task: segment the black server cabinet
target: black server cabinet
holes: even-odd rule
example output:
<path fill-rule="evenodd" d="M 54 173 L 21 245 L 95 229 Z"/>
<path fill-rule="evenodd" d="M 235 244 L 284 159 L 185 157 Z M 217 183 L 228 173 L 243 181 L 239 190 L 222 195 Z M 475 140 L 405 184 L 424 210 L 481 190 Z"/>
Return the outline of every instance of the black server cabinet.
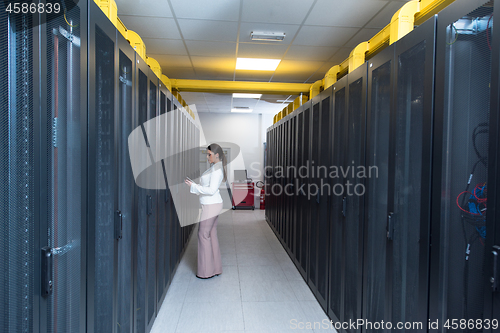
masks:
<path fill-rule="evenodd" d="M 138 125 L 137 113 L 133 108 L 135 97 L 133 92 L 135 52 L 121 34 L 117 34 L 117 48 L 115 66 L 115 79 L 117 83 L 118 99 L 115 104 L 118 109 L 116 130 L 118 155 L 118 210 L 115 216 L 115 237 L 117 241 L 115 270 L 116 274 L 116 301 L 115 305 L 116 311 L 115 332 L 133 332 L 133 247 L 134 235 L 133 230 L 136 215 L 134 201 L 135 180 L 131 169 L 131 158 L 128 146 L 128 136 Z"/>
<path fill-rule="evenodd" d="M 310 223 L 309 264 L 309 278 L 308 283 L 322 307 L 326 310 L 327 306 L 328 267 L 329 233 L 329 207 L 331 191 L 330 177 L 331 155 L 331 140 L 332 98 L 333 88 L 329 88 L 312 99 L 312 134 L 311 149 L 312 155 L 311 166 L 309 172 L 311 186 L 308 190 L 308 196 L 310 201 L 311 217 Z"/>
<path fill-rule="evenodd" d="M 299 176 L 298 193 L 297 200 L 299 201 L 300 213 L 298 226 L 300 238 L 298 241 L 300 244 L 300 255 L 298 259 L 300 266 L 298 266 L 301 273 L 307 282 L 308 277 L 309 253 L 309 243 L 310 239 L 309 235 L 310 213 L 310 206 L 308 200 L 308 195 L 309 179 L 306 173 L 303 178 Z M 298 149 L 299 168 L 303 170 L 309 170 L 311 161 L 310 137 L 311 115 L 311 101 L 307 101 L 303 106 L 302 109 L 298 114 L 298 133 L 299 131 L 298 140 L 299 140 Z"/>
<path fill-rule="evenodd" d="M 115 249 L 116 242 L 115 233 L 115 221 L 119 212 L 118 201 L 118 163 L 117 159 L 118 153 L 116 140 L 117 136 L 118 111 L 115 107 L 116 99 L 115 57 L 116 41 L 116 29 L 98 7 L 93 5 L 90 9 L 89 32 L 89 71 L 88 158 L 88 260 L 87 289 L 88 304 L 87 331 L 94 332 L 113 331 L 113 305 Z"/>
<path fill-rule="evenodd" d="M 486 243 L 487 251 L 486 261 L 492 264 L 496 263 L 497 270 L 489 269 L 490 283 L 493 276 L 493 282 L 498 282 L 499 255 L 500 239 L 500 228 L 498 224 L 500 217 L 499 211 L 497 207 L 500 207 L 499 200 L 500 196 L 498 191 L 500 182 L 499 173 L 500 167 L 498 159 L 498 152 L 500 149 L 499 139 L 500 127 L 500 120 L 498 111 L 500 98 L 500 55 L 499 51 L 500 47 L 500 35 L 498 26 L 494 30 L 494 39 L 492 42 L 493 59 L 492 68 L 492 94 L 490 110 L 498 110 L 496 111 L 490 111 L 490 126 L 489 153 L 491 157 L 489 160 L 489 172 L 488 176 L 493 188 L 490 192 L 490 197 L 493 203 L 487 222 L 486 228 L 492 230 L 493 237 L 490 237 Z M 485 308 L 485 317 L 490 318 L 500 318 L 500 294 L 498 291 L 498 284 L 487 284 L 487 294 Z M 495 10 L 497 17 L 500 16 L 500 8 L 497 3 Z"/>
<path fill-rule="evenodd" d="M 335 189 L 343 189 L 344 181 L 341 173 L 336 177 L 332 177 L 332 194 L 330 208 L 330 242 L 329 265 L 329 281 L 328 314 L 331 319 L 335 321 L 342 321 L 344 308 L 343 291 L 345 283 L 342 275 L 344 270 L 343 255 L 344 224 L 343 205 L 345 202 L 342 191 L 339 195 L 335 194 Z M 344 155 L 346 151 L 347 130 L 347 112 L 346 108 L 347 102 L 347 77 L 343 77 L 333 85 L 333 121 L 331 149 L 332 159 L 332 166 L 338 168 L 344 165 Z"/>
<path fill-rule="evenodd" d="M 88 14 L 86 5 L 67 7 L 66 17 L 57 17 L 40 26 L 40 44 L 42 52 L 26 49 L 26 40 L 17 37 L 24 34 L 24 29 L 16 33 L 16 39 L 12 39 L 18 46 L 9 45 L 10 57 L 14 56 L 13 52 L 27 51 L 39 59 L 40 68 L 39 77 L 41 97 L 39 131 L 35 127 L 36 145 L 41 149 L 35 166 L 40 165 L 39 178 L 39 190 L 32 195 L 39 196 L 39 221 L 39 234 L 34 236 L 39 239 L 39 246 L 32 250 L 37 259 L 40 248 L 49 247 L 52 258 L 52 267 L 47 270 L 51 272 L 52 285 L 48 293 L 43 284 L 39 290 L 41 272 L 32 272 L 32 283 L 38 291 L 35 295 L 41 294 L 39 312 L 39 331 L 77 331 L 84 332 L 86 327 L 86 298 L 87 226 L 87 167 L 89 163 L 86 150 L 87 142 L 87 20 Z M 25 98 L 18 98 L 30 88 L 29 84 L 24 87 L 17 86 L 18 100 L 17 109 L 27 113 Z M 13 162 L 21 162 L 16 158 L 3 160 L 9 161 L 11 170 L 15 170 Z M 20 63 L 16 63 L 18 75 L 22 73 Z M 20 151 L 12 151 L 10 157 L 19 156 Z M 23 78 L 19 77 L 11 85 L 20 83 Z M 13 233 L 9 231 L 9 238 L 17 242 L 13 237 Z M 31 90 L 32 97 L 37 98 L 38 94 Z M 21 60 L 21 56 L 17 55 L 15 62 Z M 15 124 L 20 128 L 21 118 Z M 5 308 L 13 307 L 12 303 Z M 20 183 L 27 179 L 19 179 Z"/>
<path fill-rule="evenodd" d="M 158 179 L 159 173 L 151 173 L 151 184 L 158 184 L 155 188 L 147 190 L 148 197 L 146 203 L 148 218 L 147 231 L 148 235 L 147 246 L 147 289 L 146 293 L 147 303 L 147 332 L 151 329 L 153 323 L 156 316 L 157 308 L 156 295 L 157 254 L 158 232 L 158 187 L 159 183 L 165 181 L 162 179 Z M 149 108 L 148 113 L 148 119 L 155 128 L 153 137 L 148 137 L 149 149 L 157 149 L 159 141 L 158 132 L 158 124 L 157 120 L 159 115 L 158 100 L 158 86 L 159 80 L 155 74 L 150 70 L 148 70 L 148 91 L 149 89 L 148 104 Z M 154 156 L 157 156 L 157 152 L 154 152 Z M 157 162 L 153 158 L 153 163 Z"/>
<path fill-rule="evenodd" d="M 433 210 L 432 221 L 433 247 L 440 251 L 432 252 L 429 309 L 431 321 L 439 320 L 441 330 L 447 323 L 463 332 L 475 332 L 482 331 L 477 324 L 481 322 L 485 332 L 497 331 L 488 321 L 500 317 L 491 310 L 492 298 L 498 302 L 498 292 L 493 294 L 491 279 L 493 275 L 493 245 L 498 245 L 498 237 L 495 243 L 495 216 L 490 216 L 497 206 L 493 204 L 487 205 L 489 197 L 496 194 L 498 182 L 494 175 L 498 168 L 495 161 L 498 153 L 498 130 L 493 122 L 499 117 L 494 87 L 498 87 L 498 73 L 492 72 L 494 61 L 498 62 L 498 54 L 493 47 L 493 35 L 498 41 L 498 34 L 492 33 L 494 8 L 493 2 L 479 1 L 458 1 L 439 13 L 437 31 L 436 112 L 433 172 Z M 476 29 L 469 29 L 474 23 Z"/>
<path fill-rule="evenodd" d="M 430 237 L 430 213 L 431 147 L 434 94 L 435 38 L 435 18 L 431 18 L 395 44 L 396 63 L 395 72 L 395 111 L 391 120 L 391 127 L 389 171 L 388 253 L 387 278 L 391 286 L 387 294 L 390 305 L 391 322 L 416 322 L 425 323 L 427 319 Z"/>
<path fill-rule="evenodd" d="M 0 214 L 0 241 L 4 248 L 4 256 L 0 262 L 0 305 L 2 312 L 0 319 L 0 329 L 5 332 L 31 332 L 40 328 L 37 322 L 39 307 L 47 304 L 34 297 L 35 291 L 39 296 L 41 292 L 35 285 L 36 277 L 40 276 L 40 245 L 45 246 L 51 241 L 43 231 L 37 229 L 36 223 L 39 218 L 35 213 L 35 207 L 39 208 L 35 193 L 39 187 L 36 176 L 40 173 L 47 178 L 51 172 L 52 167 L 48 163 L 46 171 L 42 168 L 38 171 L 33 168 L 35 161 L 42 158 L 44 146 L 37 135 L 49 142 L 49 133 L 39 133 L 44 126 L 52 125 L 52 119 L 43 119 L 35 103 L 39 101 L 33 99 L 33 89 L 39 89 L 38 60 L 33 57 L 39 43 L 34 39 L 39 29 L 34 29 L 32 18 L 27 15 L 10 16 L 2 3 L 0 17 L 1 41 L 3 45 L 0 61 L 0 72 L 2 76 L 1 91 L 0 119 L 1 167 L 0 174 L 2 185 L 0 192 L 1 207 Z M 79 214 L 75 219 L 75 228 L 81 223 Z M 62 181 L 61 186 L 67 185 Z"/>
<path fill-rule="evenodd" d="M 283 238 L 282 229 L 284 212 L 283 205 L 283 198 L 282 191 L 284 182 L 283 177 L 283 163 L 284 159 L 283 138 L 283 120 L 277 125 L 277 138 L 278 148 L 277 153 L 278 157 L 278 161 L 277 168 L 278 166 L 277 175 L 278 186 L 277 199 L 277 208 L 278 206 L 277 215 L 277 223 L 276 228 L 279 239 L 283 244 Z"/>
<path fill-rule="evenodd" d="M 336 256 L 330 261 L 331 267 L 330 287 L 334 288 L 329 297 L 341 297 L 333 300 L 330 304 L 335 306 L 330 308 L 335 316 L 342 322 L 354 321 L 361 317 L 362 295 L 362 287 L 363 233 L 364 177 L 363 170 L 365 163 L 366 92 L 367 63 L 348 74 L 346 79 L 334 86 L 335 103 L 334 120 L 334 142 L 331 150 L 334 154 L 333 166 L 339 169 L 333 171 L 332 202 L 331 227 L 333 231 L 331 241 L 333 245 L 330 249 L 331 256 Z"/>
<path fill-rule="evenodd" d="M 289 176 L 289 184 L 288 194 L 290 202 L 290 215 L 288 223 L 289 223 L 289 241 L 290 257 L 295 260 L 297 251 L 296 250 L 296 238 L 297 208 L 296 183 L 297 176 L 295 172 L 297 171 L 297 116 L 295 112 L 290 119 L 290 159 L 291 173 Z"/>
<path fill-rule="evenodd" d="M 386 273 L 387 258 L 385 254 L 387 245 L 387 230 L 389 162 L 390 127 L 391 111 L 393 110 L 394 90 L 393 82 L 395 46 L 391 45 L 369 61 L 368 71 L 366 147 L 366 177 L 364 238 L 363 293 L 363 318 L 371 322 L 388 322 L 388 315 L 385 310 L 385 298 L 386 292 L 391 286 L 387 284 Z M 368 327 L 365 332 L 377 332 L 378 330 Z"/>
<path fill-rule="evenodd" d="M 158 255 L 157 284 L 157 303 L 159 308 L 166 294 L 167 288 L 170 281 L 170 230 L 171 226 L 170 209 L 170 193 L 167 179 L 168 157 L 168 111 L 170 105 L 171 95 L 167 88 L 161 83 L 159 83 L 159 108 L 160 114 L 158 127 L 159 129 L 158 133 L 159 141 L 158 145 L 159 151 L 159 156 L 163 158 L 161 162 L 161 169 L 159 172 L 158 177 L 162 179 L 161 184 L 166 187 L 159 187 L 158 196 Z"/>
<path fill-rule="evenodd" d="M 156 190 L 136 187 L 135 200 L 137 209 L 136 240 L 135 244 L 136 250 L 134 287 L 135 300 L 134 304 L 135 312 L 135 332 L 146 332 L 150 330 L 155 315 L 156 257 L 156 241 L 157 209 Z M 138 126 L 141 126 L 143 133 L 147 134 L 148 122 L 156 117 L 157 93 L 157 79 L 142 58 L 136 54 L 136 100 L 138 112 Z M 158 139 L 154 136 L 150 137 L 145 136 L 148 151 L 142 153 L 152 157 L 151 147 L 157 147 L 149 141 Z M 154 183 L 153 177 L 157 176 L 152 172 L 147 173 L 149 185 Z"/>
<path fill-rule="evenodd" d="M 73 31 L 63 19 L 55 18 L 46 24 L 38 25 L 40 17 L 33 15 L 9 15 L 2 3 L 0 18 L 1 39 L 4 46 L 0 59 L 0 71 L 2 75 L 1 136 L 1 167 L 0 176 L 4 185 L 0 194 L 2 204 L 0 241 L 4 246 L 4 260 L 0 262 L 1 278 L 0 306 L 4 309 L 0 325 L 0 329 L 5 332 L 32 332 L 58 330 L 84 331 L 85 325 L 85 256 L 86 247 L 84 234 L 86 217 L 81 208 L 86 203 L 86 168 L 85 164 L 86 152 L 81 146 L 86 139 L 86 129 L 84 125 L 87 115 L 86 84 L 86 45 L 80 46 L 80 40 L 86 37 L 86 8 L 75 6 L 68 7 L 67 16 L 74 26 L 83 25 L 83 31 Z M 41 262 L 42 252 L 49 255 L 52 260 Z M 42 273 L 42 266 L 48 268 Z M 41 284 L 42 274 L 45 278 Z"/>
<path fill-rule="evenodd" d="M 365 163 L 366 104 L 367 68 L 367 62 L 348 75 L 347 104 L 347 136 L 345 160 L 343 164 L 347 177 L 344 177 L 343 199 L 344 233 L 343 255 L 345 272 L 344 279 L 344 321 L 357 319 L 361 317 L 362 293 L 362 282 L 363 238 L 364 180 L 363 170 Z"/>

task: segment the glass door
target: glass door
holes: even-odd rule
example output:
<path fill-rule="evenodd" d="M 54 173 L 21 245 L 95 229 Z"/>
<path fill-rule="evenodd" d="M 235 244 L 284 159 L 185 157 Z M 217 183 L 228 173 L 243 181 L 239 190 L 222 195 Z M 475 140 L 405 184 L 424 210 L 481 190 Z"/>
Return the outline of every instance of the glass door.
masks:
<path fill-rule="evenodd" d="M 85 139 L 87 114 L 82 108 L 81 93 L 81 67 L 83 54 L 87 52 L 82 46 L 82 40 L 86 35 L 86 26 L 80 19 L 80 7 L 75 6 L 64 15 L 50 20 L 46 26 L 46 68 L 47 80 L 46 93 L 47 107 L 46 140 L 43 144 L 47 150 L 43 159 L 47 163 L 42 175 L 45 183 L 40 185 L 44 188 L 48 183 L 48 191 L 41 204 L 43 211 L 41 220 L 47 221 L 46 228 L 42 233 L 47 240 L 43 253 L 42 267 L 46 270 L 42 285 L 42 293 L 47 303 L 42 303 L 42 311 L 40 315 L 43 330 L 50 332 L 80 332 L 85 326 L 85 294 L 82 287 L 85 282 L 85 273 L 82 269 L 83 254 L 85 247 L 82 231 L 85 221 L 86 154 L 81 147 L 86 145 Z"/>

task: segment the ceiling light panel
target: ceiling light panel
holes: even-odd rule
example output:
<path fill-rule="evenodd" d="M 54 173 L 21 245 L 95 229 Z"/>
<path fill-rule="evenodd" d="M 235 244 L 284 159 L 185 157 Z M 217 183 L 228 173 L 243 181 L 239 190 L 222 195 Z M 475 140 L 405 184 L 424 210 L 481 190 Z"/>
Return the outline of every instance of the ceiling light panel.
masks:
<path fill-rule="evenodd" d="M 231 110 L 231 112 L 238 113 L 249 113 L 253 111 L 253 109 L 246 107 L 233 107 Z"/>
<path fill-rule="evenodd" d="M 252 31 L 250 35 L 252 41 L 262 41 L 279 42 L 284 40 L 285 38 L 285 33 L 279 32 L 270 32 L 256 31 Z"/>
<path fill-rule="evenodd" d="M 272 71 L 276 70 L 281 60 L 279 59 L 269 59 L 247 58 L 237 58 L 236 65 L 236 70 L 253 70 Z"/>
<path fill-rule="evenodd" d="M 262 95 L 263 94 L 259 94 L 241 93 L 233 93 L 232 97 L 235 98 L 248 98 L 259 99 Z"/>

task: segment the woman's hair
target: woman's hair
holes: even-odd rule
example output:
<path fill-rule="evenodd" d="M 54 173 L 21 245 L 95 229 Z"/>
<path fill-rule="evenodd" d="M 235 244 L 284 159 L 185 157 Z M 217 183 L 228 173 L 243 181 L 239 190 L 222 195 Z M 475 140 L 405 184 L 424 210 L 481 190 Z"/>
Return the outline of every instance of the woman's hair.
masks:
<path fill-rule="evenodd" d="M 227 161 L 226 157 L 221 147 L 217 144 L 211 144 L 206 148 L 211 151 L 212 151 L 214 155 L 217 154 L 219 154 L 219 158 L 221 161 L 223 165 L 223 181 L 226 181 L 227 179 L 227 170 L 226 172 Z"/>

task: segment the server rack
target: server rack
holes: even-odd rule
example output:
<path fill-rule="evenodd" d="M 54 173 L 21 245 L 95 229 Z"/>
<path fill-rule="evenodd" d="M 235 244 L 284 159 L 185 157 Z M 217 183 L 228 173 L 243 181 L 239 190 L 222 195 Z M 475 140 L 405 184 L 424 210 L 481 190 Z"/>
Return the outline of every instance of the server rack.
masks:
<path fill-rule="evenodd" d="M 307 192 L 303 191 L 299 191 L 297 200 L 299 201 L 300 213 L 298 226 L 299 230 L 300 256 L 298 257 L 299 271 L 306 280 L 307 278 L 308 257 L 309 237 L 309 232 L 308 228 L 309 224 L 309 215 L 310 213 L 307 200 Z M 303 105 L 301 110 L 298 111 L 298 152 L 299 168 L 307 168 L 310 160 L 310 116 L 311 102 L 309 101 Z M 307 177 L 299 177 L 299 182 L 298 187 L 307 189 L 309 181 Z"/>
<path fill-rule="evenodd" d="M 0 328 L 6 332 L 145 332 L 150 329 L 192 227 L 186 229 L 181 243 L 180 232 L 172 233 L 174 207 L 170 200 L 168 213 L 163 214 L 160 205 L 162 191 L 139 189 L 134 182 L 127 142 L 128 136 L 132 130 L 171 108 L 172 95 L 160 85 L 158 79 L 104 15 L 93 1 L 78 5 L 67 2 L 64 14 L 58 17 L 36 16 L 9 16 L 5 10 L 0 15 L 1 37 L 7 47 L 2 50 L 0 70 L 6 78 L 1 94 L 6 103 L 2 103 L 2 178 L 8 186 L 0 195 L 6 209 L 2 211 L 2 240 L 7 246 L 6 260 L 2 262 L 2 289 L 0 301 L 8 313 L 0 322 Z M 199 137 L 197 128 L 190 121 L 189 137 L 171 138 L 177 141 L 186 139 L 186 147 L 192 146 Z M 180 247 L 175 256 L 170 253 L 171 237 Z M 163 182 L 164 178 L 153 175 L 152 182 Z M 163 141 L 158 135 L 150 143 Z"/>
<path fill-rule="evenodd" d="M 329 207 L 331 192 L 330 172 L 331 160 L 331 134 L 332 98 L 333 88 L 328 88 L 322 92 L 312 100 L 312 123 L 313 129 L 311 134 L 312 138 L 311 147 L 312 157 L 310 174 L 309 175 L 311 183 L 316 186 L 307 191 L 310 202 L 311 218 L 310 231 L 310 240 L 309 249 L 310 253 L 309 270 L 309 285 L 316 296 L 321 306 L 326 310 L 327 306 L 328 264 L 329 222 Z"/>
<path fill-rule="evenodd" d="M 343 253 L 343 245 L 344 231 L 343 220 L 344 216 L 343 211 L 344 198 L 340 195 L 333 195 L 330 207 L 330 228 L 329 279 L 329 287 L 328 314 L 331 319 L 335 321 L 342 321 L 344 308 L 343 292 L 345 284 L 342 274 L 344 265 L 343 260 L 343 256 L 338 254 Z M 332 151 L 333 153 L 332 166 L 338 166 L 344 165 L 346 147 L 347 109 L 346 111 L 347 95 L 347 77 L 343 77 L 333 85 L 333 134 Z M 339 187 L 343 187 L 344 183 L 341 173 L 339 176 L 332 179 L 332 189 Z"/>
<path fill-rule="evenodd" d="M 445 324 L 448 319 L 458 318 L 476 323 L 498 318 L 499 295 L 494 289 L 494 268 L 493 246 L 499 244 L 496 232 L 495 199 L 498 189 L 497 167 L 498 141 L 498 64 L 498 52 L 493 46 L 499 36 L 493 28 L 494 12 L 498 10 L 493 2 L 477 1 L 459 1 L 440 13 L 437 28 L 436 115 L 433 170 L 434 177 L 433 188 L 433 207 L 432 224 L 433 246 L 438 248 L 439 252 L 431 254 L 431 275 L 429 309 L 431 320 Z M 472 332 L 480 331 L 477 324 L 463 331 Z M 471 22 L 476 22 L 476 29 L 467 29 Z M 485 332 L 496 331 L 491 327 L 483 326 Z M 487 205 L 491 198 L 492 204 Z"/>
<path fill-rule="evenodd" d="M 392 120 L 390 167 L 389 172 L 392 176 L 389 180 L 389 217 L 388 228 L 393 237 L 389 237 L 388 255 L 389 259 L 388 279 L 393 285 L 389 290 L 391 321 L 396 322 L 425 322 L 427 318 L 430 238 L 430 221 L 431 146 L 434 99 L 434 72 L 435 56 L 434 52 L 435 36 L 435 18 L 431 18 L 412 33 L 396 42 L 395 51 L 398 64 L 395 69 L 395 113 Z"/>
<path fill-rule="evenodd" d="M 113 317 L 114 301 L 113 296 L 114 270 L 109 267 L 114 267 L 115 257 L 115 219 L 120 209 L 118 205 L 117 141 L 116 126 L 118 115 L 115 109 L 116 102 L 115 67 L 116 29 L 98 7 L 90 7 L 89 34 L 89 89 L 88 142 L 88 197 L 89 267 L 87 277 L 87 296 L 89 300 L 89 314 L 87 318 L 87 330 L 93 332 L 112 331 L 114 324 L 108 320 Z"/>
<path fill-rule="evenodd" d="M 35 231 L 31 235 L 34 269 L 29 272 L 32 295 L 25 298 L 33 300 L 31 313 L 23 314 L 23 328 L 12 326 L 3 328 L 5 332 L 18 331 L 85 331 L 86 323 L 87 229 L 87 141 L 87 126 L 88 112 L 87 89 L 88 75 L 87 70 L 88 10 L 86 6 L 75 5 L 67 9 L 66 16 L 53 18 L 31 29 L 27 29 L 28 22 L 14 23 L 15 19 L 5 17 L 5 24 L 24 24 L 15 34 L 10 27 L 11 40 L 19 45 L 9 45 L 11 60 L 21 60 L 20 50 L 28 57 L 26 64 L 34 63 L 33 76 L 21 75 L 25 68 L 19 61 L 15 64 L 16 82 L 9 82 L 8 90 L 15 89 L 34 101 L 38 100 L 39 110 L 33 110 L 24 99 L 18 100 L 17 110 L 10 110 L 19 123 L 22 116 L 34 119 L 29 130 L 32 134 L 29 153 L 33 153 L 35 158 L 27 163 L 36 173 L 36 187 L 30 193 L 35 204 L 28 209 L 30 217 L 37 217 L 31 221 L 28 230 Z M 11 162 L 10 169 L 15 170 L 14 162 L 21 162 L 19 150 L 11 150 L 5 160 Z M 53 260 L 40 260 L 40 249 Z M 9 215 L 8 220 L 17 224 L 21 219 Z M 6 235 L 21 244 L 10 230 Z M 26 44 L 33 36 L 33 48 Z M 10 309 L 14 303 L 8 303 L 3 309 Z M 37 19 L 41 21 L 48 18 L 40 15 Z M 10 263 L 13 254 L 6 254 Z M 16 269 L 16 263 L 12 263 L 11 269 Z M 31 320 L 32 326 L 24 323 Z M 16 86 L 22 82 L 25 87 Z M 40 92 L 40 100 L 35 92 Z M 19 110 L 26 110 L 23 115 Z M 9 315 L 14 320 L 19 318 Z M 28 114 L 32 110 L 36 112 Z"/>
<path fill-rule="evenodd" d="M 390 118 L 393 112 L 394 88 L 394 77 L 395 55 L 394 45 L 391 45 L 369 61 L 368 71 L 366 147 L 366 166 L 368 174 L 366 181 L 366 188 L 364 238 L 365 242 L 363 258 L 363 306 L 362 310 L 364 318 L 371 322 L 389 322 L 389 316 L 385 310 L 385 300 L 386 290 L 391 288 L 386 279 L 386 267 L 388 260 L 386 254 L 387 248 L 388 181 L 389 171 Z M 366 332 L 377 332 L 373 329 L 366 329 Z"/>

